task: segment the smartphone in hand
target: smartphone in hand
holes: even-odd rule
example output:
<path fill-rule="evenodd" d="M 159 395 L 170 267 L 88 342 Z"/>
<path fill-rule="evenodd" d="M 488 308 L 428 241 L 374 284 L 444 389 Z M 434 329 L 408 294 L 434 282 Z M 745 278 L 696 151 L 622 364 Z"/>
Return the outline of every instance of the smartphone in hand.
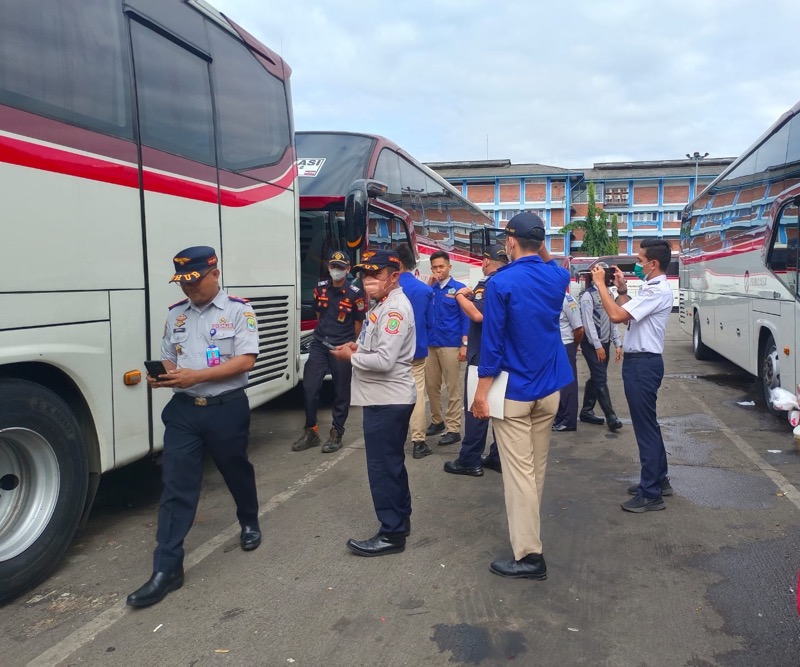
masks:
<path fill-rule="evenodd" d="M 163 364 L 161 360 L 148 360 L 144 362 L 148 374 L 155 379 L 158 379 L 160 375 L 167 375 L 167 371 Z"/>

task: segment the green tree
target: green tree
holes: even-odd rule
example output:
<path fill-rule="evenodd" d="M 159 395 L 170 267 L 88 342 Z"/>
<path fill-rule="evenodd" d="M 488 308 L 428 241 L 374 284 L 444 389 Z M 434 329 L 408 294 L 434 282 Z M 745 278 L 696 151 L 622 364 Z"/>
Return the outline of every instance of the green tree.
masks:
<path fill-rule="evenodd" d="M 618 218 L 615 213 L 612 217 L 609 230 L 608 212 L 597 207 L 594 183 L 589 181 L 588 188 L 588 200 L 587 213 L 584 219 L 571 222 L 563 228 L 562 233 L 567 234 L 581 228 L 584 233 L 582 242 L 581 251 L 590 256 L 612 255 L 617 253 L 618 245 Z"/>

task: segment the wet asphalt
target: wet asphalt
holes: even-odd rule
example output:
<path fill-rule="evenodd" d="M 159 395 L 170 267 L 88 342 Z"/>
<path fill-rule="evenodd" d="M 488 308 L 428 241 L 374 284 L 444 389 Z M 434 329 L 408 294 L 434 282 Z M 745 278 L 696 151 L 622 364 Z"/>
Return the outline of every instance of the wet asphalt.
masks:
<path fill-rule="evenodd" d="M 800 665 L 800 624 L 795 604 L 800 562 L 800 460 L 788 423 L 769 416 L 757 395 L 755 380 L 725 361 L 697 362 L 674 314 L 669 329 L 659 410 L 675 494 L 666 499 L 667 511 L 631 515 L 620 510 L 627 486 L 638 479 L 638 460 L 618 365 L 610 364 L 610 383 L 615 406 L 625 425 L 616 435 L 601 427 L 581 424 L 575 433 L 554 434 L 544 494 L 542 534 L 549 578 L 543 582 L 500 579 L 488 571 L 491 559 L 510 556 L 501 477 L 491 470 L 480 478 L 445 475 L 441 464 L 457 455 L 458 446 L 436 447 L 432 456 L 407 462 L 413 499 L 412 531 L 405 553 L 367 560 L 348 553 L 346 539 L 370 537 L 377 527 L 367 486 L 359 409 L 352 410 L 343 450 L 333 454 L 289 451 L 304 421 L 299 390 L 254 411 L 250 446 L 263 509 L 264 544 L 248 554 L 239 550 L 233 503 L 217 471 L 209 463 L 197 520 L 187 542 L 186 584 L 155 607 L 134 611 L 124 606 L 124 597 L 148 578 L 160 486 L 158 464 L 147 460 L 105 477 L 89 523 L 78 535 L 62 565 L 47 581 L 0 610 L 0 663 L 4 665 L 266 665 L 329 666 L 460 665 L 757 666 Z M 325 393 L 320 421 L 322 433 L 329 428 L 330 394 Z M 581 360 L 578 371 L 584 380 L 587 365 Z"/>

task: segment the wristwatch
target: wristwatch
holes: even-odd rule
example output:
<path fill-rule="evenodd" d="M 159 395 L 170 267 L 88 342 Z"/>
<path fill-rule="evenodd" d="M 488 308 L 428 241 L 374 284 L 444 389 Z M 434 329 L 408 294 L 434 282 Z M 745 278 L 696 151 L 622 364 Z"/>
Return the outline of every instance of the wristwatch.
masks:
<path fill-rule="evenodd" d="M 462 347 L 466 347 L 468 344 L 468 339 L 462 338 Z"/>

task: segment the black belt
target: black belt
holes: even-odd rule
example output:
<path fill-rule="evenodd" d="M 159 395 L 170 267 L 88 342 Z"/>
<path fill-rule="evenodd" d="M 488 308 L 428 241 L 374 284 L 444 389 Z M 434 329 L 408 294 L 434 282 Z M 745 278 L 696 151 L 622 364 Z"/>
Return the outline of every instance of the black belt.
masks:
<path fill-rule="evenodd" d="M 627 352 L 623 354 L 627 358 L 643 358 L 662 357 L 661 353 L 641 352 Z"/>
<path fill-rule="evenodd" d="M 200 396 L 194 396 L 184 393 L 175 393 L 174 397 L 184 402 L 203 407 L 220 404 L 241 398 L 246 396 L 244 388 L 229 391 L 219 395 L 206 397 Z"/>

